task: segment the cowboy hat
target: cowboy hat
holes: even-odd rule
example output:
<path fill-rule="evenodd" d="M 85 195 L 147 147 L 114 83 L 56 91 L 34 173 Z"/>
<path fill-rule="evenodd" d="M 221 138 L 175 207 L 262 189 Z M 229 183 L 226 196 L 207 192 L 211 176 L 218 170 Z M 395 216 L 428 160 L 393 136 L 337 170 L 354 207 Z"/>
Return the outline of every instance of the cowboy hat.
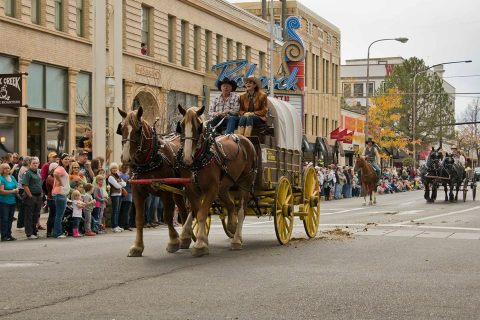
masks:
<path fill-rule="evenodd" d="M 225 77 L 223 80 L 217 82 L 217 87 L 220 92 L 221 90 L 221 86 L 224 84 L 228 84 L 232 86 L 232 92 L 236 91 L 237 87 L 237 85 L 236 81 L 230 79 Z"/>
<path fill-rule="evenodd" d="M 374 143 L 372 144 L 376 144 L 376 143 L 370 136 L 365 143 L 368 144 L 370 142 Z"/>
<path fill-rule="evenodd" d="M 255 83 L 258 89 L 261 89 L 262 87 L 262 83 L 260 79 L 254 76 L 250 76 L 248 77 L 244 77 L 243 79 L 244 83 L 245 83 L 249 81 L 251 81 Z"/>

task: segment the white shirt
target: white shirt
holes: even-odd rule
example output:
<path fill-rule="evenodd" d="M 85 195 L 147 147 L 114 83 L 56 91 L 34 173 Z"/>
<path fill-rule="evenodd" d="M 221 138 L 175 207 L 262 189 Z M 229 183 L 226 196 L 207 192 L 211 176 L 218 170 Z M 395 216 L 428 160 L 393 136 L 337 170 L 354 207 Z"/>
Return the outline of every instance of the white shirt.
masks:
<path fill-rule="evenodd" d="M 82 217 L 82 208 L 81 208 L 78 206 L 83 204 L 83 202 L 79 200 L 74 200 L 72 206 L 73 210 L 72 217 Z"/>
<path fill-rule="evenodd" d="M 214 113 L 219 113 L 228 112 L 229 115 L 238 115 L 240 108 L 240 96 L 232 91 L 229 96 L 225 100 L 222 95 L 218 96 L 214 100 L 211 104 L 209 110 L 209 118 L 213 118 Z"/>

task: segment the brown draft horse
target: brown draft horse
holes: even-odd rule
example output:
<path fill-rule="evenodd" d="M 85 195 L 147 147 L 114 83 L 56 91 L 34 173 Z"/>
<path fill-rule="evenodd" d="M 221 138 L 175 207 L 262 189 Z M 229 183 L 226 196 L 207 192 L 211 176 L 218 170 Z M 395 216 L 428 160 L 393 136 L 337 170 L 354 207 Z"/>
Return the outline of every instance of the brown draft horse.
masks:
<path fill-rule="evenodd" d="M 364 201 L 363 206 L 366 206 L 367 202 L 366 197 L 370 196 L 369 205 L 376 204 L 376 191 L 377 183 L 378 179 L 375 172 L 373 168 L 366 160 L 363 156 L 357 155 L 355 164 L 354 169 L 356 171 L 361 170 L 361 184 L 362 192 L 364 196 Z"/>
<path fill-rule="evenodd" d="M 169 178 L 175 177 L 175 172 L 174 168 L 175 156 L 180 146 L 180 140 L 178 136 L 176 140 L 165 140 L 157 136 L 155 130 L 142 118 L 143 108 L 141 107 L 136 111 L 132 111 L 127 113 L 120 109 L 119 112 L 123 119 L 118 128 L 117 133 L 122 135 L 122 152 L 121 159 L 123 163 L 129 165 L 136 179 Z M 187 217 L 187 211 L 183 197 L 179 195 L 173 195 L 172 193 L 154 189 L 151 185 L 143 185 L 133 184 L 132 189 L 133 203 L 134 201 L 136 212 L 136 237 L 133 245 L 130 249 L 128 257 L 137 257 L 141 256 L 144 249 L 143 237 L 144 215 L 143 209 L 145 200 L 149 194 L 161 197 L 164 207 L 164 213 L 165 221 L 168 226 L 170 240 L 167 246 L 166 250 L 171 253 L 175 252 L 185 247 L 185 243 L 180 243 L 179 236 L 173 225 L 175 204 L 177 204 L 180 217 L 183 223 Z"/>
<path fill-rule="evenodd" d="M 252 143 L 245 137 L 230 134 L 214 137 L 212 132 L 206 130 L 200 117 L 206 108 L 191 107 L 187 110 L 178 104 L 179 112 L 184 116 L 180 124 L 182 139 L 182 148 L 177 155 L 177 161 L 181 169 L 181 177 L 193 177 L 193 183 L 186 186 L 186 194 L 197 219 L 199 227 L 196 236 L 197 240 L 192 251 L 193 256 L 202 256 L 209 253 L 208 244 L 208 238 L 205 227 L 206 219 L 212 204 L 218 197 L 227 209 L 228 213 L 227 227 L 234 235 L 231 244 L 231 250 L 242 250 L 242 229 L 246 208 L 251 195 L 256 175 L 256 152 Z M 232 186 L 237 186 L 240 194 L 240 202 L 238 212 L 238 224 L 234 220 L 236 205 L 229 192 Z"/>

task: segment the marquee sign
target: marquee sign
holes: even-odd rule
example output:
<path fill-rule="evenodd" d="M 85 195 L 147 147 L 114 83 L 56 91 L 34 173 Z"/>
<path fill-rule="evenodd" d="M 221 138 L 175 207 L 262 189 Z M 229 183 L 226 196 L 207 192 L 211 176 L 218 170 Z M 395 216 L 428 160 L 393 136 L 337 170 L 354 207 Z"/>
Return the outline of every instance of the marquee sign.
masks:
<path fill-rule="evenodd" d="M 300 19 L 295 16 L 289 16 L 285 22 L 285 28 L 287 29 L 288 37 L 282 48 L 283 57 L 282 62 L 282 75 L 273 79 L 275 90 L 299 90 L 303 91 L 304 87 L 304 81 L 305 77 L 304 73 L 305 61 L 304 63 L 305 53 L 304 44 L 295 30 L 300 28 L 301 24 Z M 231 60 L 216 64 L 212 66 L 212 71 L 220 70 L 216 79 L 215 84 L 227 78 L 236 82 L 238 87 L 244 87 L 243 77 L 248 77 L 254 74 L 257 64 L 249 64 L 249 61 L 245 59 L 239 59 L 237 60 Z M 262 88 L 268 88 L 268 76 L 259 76 L 262 83 Z"/>
<path fill-rule="evenodd" d="M 221 63 L 212 66 L 212 71 L 219 69 L 221 70 L 217 78 L 215 84 L 222 80 L 226 78 L 230 79 L 236 82 L 238 87 L 244 87 L 244 83 L 243 78 L 248 77 L 254 74 L 257 64 L 251 64 L 250 66 L 248 60 L 244 59 L 237 60 L 231 60 Z M 293 71 L 289 77 L 280 77 L 274 79 L 274 88 L 278 90 L 297 90 L 296 86 L 298 81 L 297 75 L 298 69 Z M 267 88 L 268 84 L 268 77 L 262 76 L 258 79 L 260 79 L 262 83 L 262 88 Z M 244 73 L 241 73 L 244 69 L 248 70 Z"/>
<path fill-rule="evenodd" d="M 22 74 L 0 74 L 0 106 L 18 107 L 22 106 Z"/>

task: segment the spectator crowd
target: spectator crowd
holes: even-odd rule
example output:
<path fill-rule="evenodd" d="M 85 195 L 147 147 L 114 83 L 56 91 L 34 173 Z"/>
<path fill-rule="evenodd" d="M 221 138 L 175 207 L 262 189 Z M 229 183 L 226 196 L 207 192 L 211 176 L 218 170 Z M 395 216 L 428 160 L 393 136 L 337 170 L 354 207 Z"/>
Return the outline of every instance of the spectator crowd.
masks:
<path fill-rule="evenodd" d="M 26 238 L 31 240 L 39 238 L 39 230 L 46 230 L 46 237 L 64 239 L 68 235 L 78 238 L 84 236 L 94 236 L 105 233 L 107 223 L 114 234 L 135 228 L 135 212 L 129 180 L 129 168 L 124 165 L 120 166 L 115 163 L 106 164 L 103 158 L 88 159 L 91 155 L 90 150 L 81 149 L 75 156 L 65 153 L 59 154 L 50 151 L 47 163 L 40 164 L 38 157 L 20 156 L 16 153 L 7 155 L 0 160 L 0 219 L 1 241 L 12 241 L 16 240 L 12 233 L 12 227 L 15 220 L 17 230 L 24 230 Z M 351 167 L 331 165 L 327 167 L 316 167 L 322 198 L 327 201 L 361 196 L 361 185 L 358 175 Z M 384 168 L 376 190 L 380 194 L 396 193 L 423 188 L 416 171 L 412 168 L 393 168 Z M 145 227 L 154 227 L 163 223 L 163 206 L 159 197 L 149 196 L 144 203 Z M 47 226 L 41 226 L 40 213 L 48 213 Z"/>
<path fill-rule="evenodd" d="M 353 168 L 348 166 L 341 166 L 331 165 L 327 167 L 323 167 L 315 166 L 319 183 L 322 198 L 327 201 L 361 196 L 361 181 L 360 183 L 358 172 L 354 172 Z M 387 194 L 422 189 L 423 185 L 416 169 L 411 168 L 401 167 L 402 168 L 391 167 L 382 169 L 382 176 L 379 180 L 376 190 L 378 194 Z"/>
<path fill-rule="evenodd" d="M 90 150 L 81 149 L 75 156 L 65 153 L 59 155 L 55 152 L 49 152 L 47 163 L 41 164 L 36 156 L 20 156 L 16 153 L 8 154 L 0 160 L 0 219 L 1 241 L 12 241 L 16 240 L 12 233 L 12 228 L 15 221 L 17 230 L 23 230 L 28 240 L 40 238 L 40 230 L 46 230 L 46 237 L 64 239 L 68 235 L 78 238 L 84 236 L 94 236 L 104 233 L 108 224 L 114 234 L 135 228 L 135 212 L 129 180 L 129 167 L 112 163 L 106 164 L 102 157 L 89 160 Z M 144 204 L 145 220 L 145 227 L 155 227 L 163 222 L 163 206 L 159 197 L 149 196 Z M 46 226 L 41 225 L 40 213 L 48 213 Z"/>

